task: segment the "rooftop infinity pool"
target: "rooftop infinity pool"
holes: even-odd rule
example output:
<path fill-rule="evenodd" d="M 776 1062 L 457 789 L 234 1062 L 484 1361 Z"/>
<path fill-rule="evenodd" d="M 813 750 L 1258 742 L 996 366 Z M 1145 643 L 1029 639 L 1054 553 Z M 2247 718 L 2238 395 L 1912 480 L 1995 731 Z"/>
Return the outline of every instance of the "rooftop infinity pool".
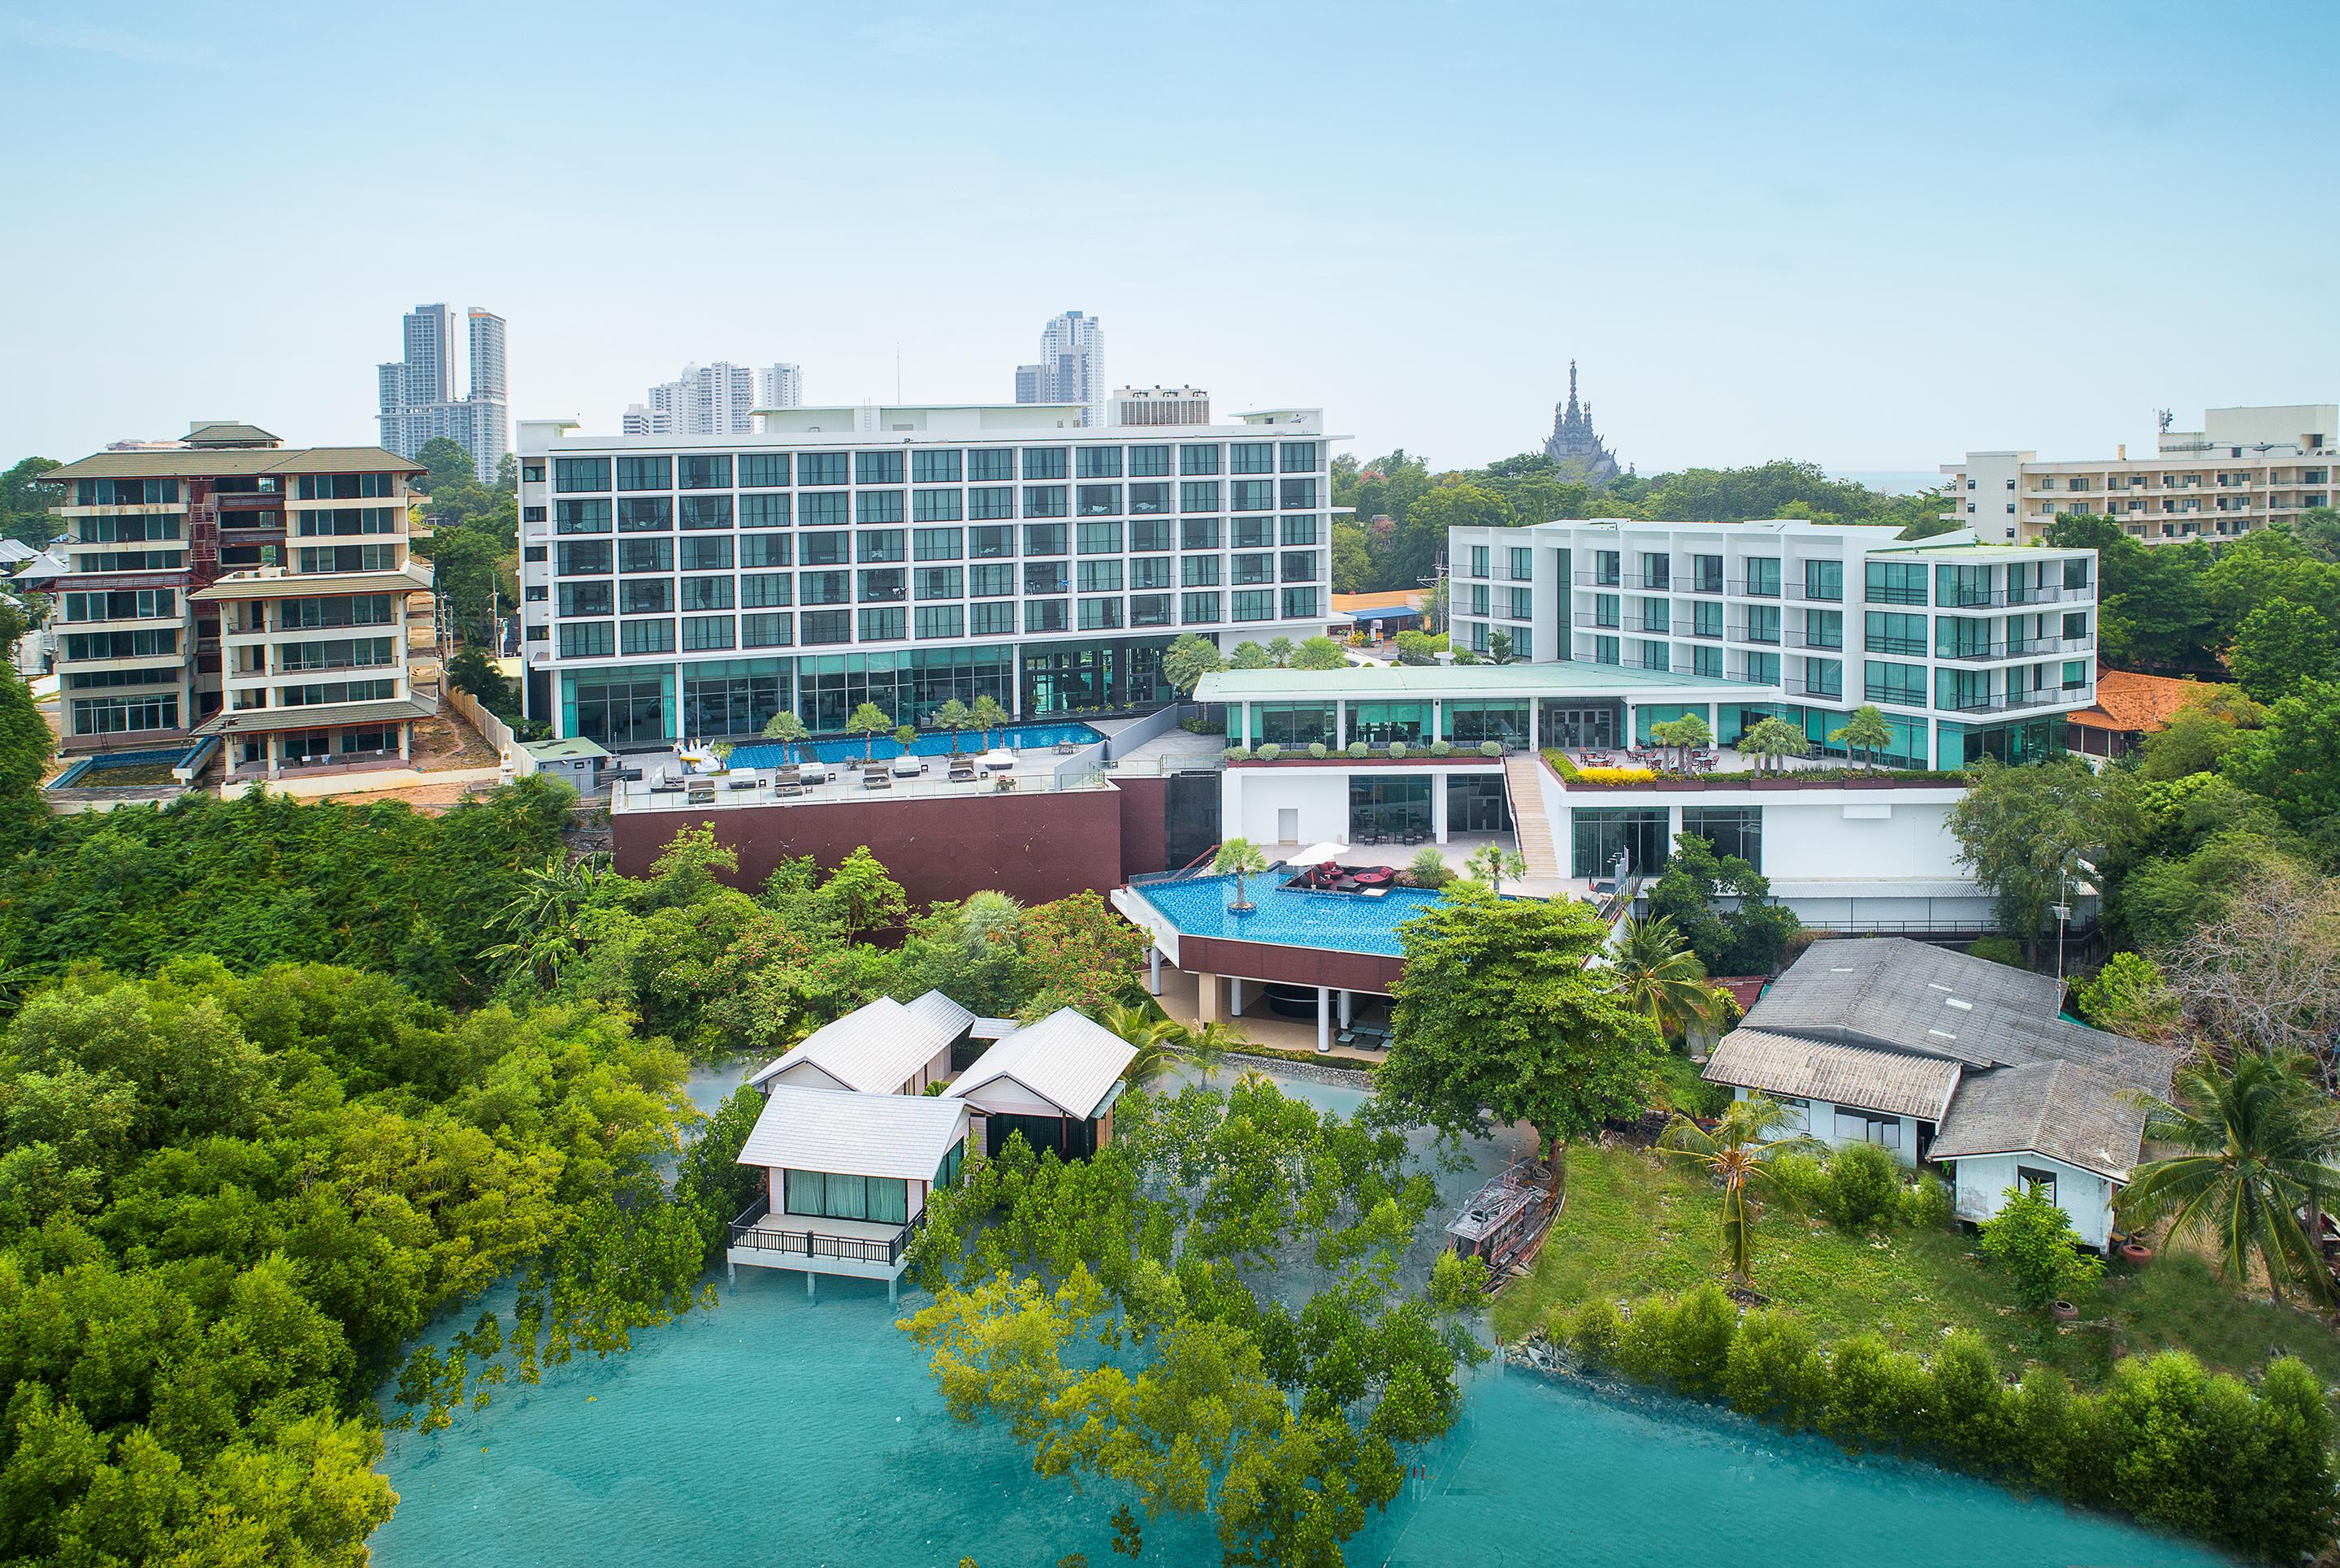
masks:
<path fill-rule="evenodd" d="M 1053 748 L 1066 742 L 1083 747 L 1099 742 L 1104 737 L 1086 723 L 1066 722 L 1011 725 L 984 732 L 969 730 L 955 738 L 940 732 L 921 733 L 907 749 L 912 756 L 947 756 L 954 749 L 969 757 L 995 748 L 1019 750 Z M 738 745 L 729 758 L 731 768 L 770 768 L 805 759 L 807 752 L 825 762 L 836 763 L 866 756 L 882 761 L 902 755 L 905 749 L 889 736 L 880 736 L 866 743 L 858 738 L 820 739 L 793 746 L 772 741 Z"/>
<path fill-rule="evenodd" d="M 1135 884 L 1131 890 L 1154 907 L 1183 934 L 1392 957 L 1403 956 L 1396 927 L 1442 898 L 1438 891 L 1394 887 L 1379 896 L 1289 889 L 1278 885 L 1290 872 L 1280 868 L 1245 878 L 1247 898 L 1256 908 L 1241 914 L 1229 908 L 1236 899 L 1233 876 L 1211 876 Z"/>

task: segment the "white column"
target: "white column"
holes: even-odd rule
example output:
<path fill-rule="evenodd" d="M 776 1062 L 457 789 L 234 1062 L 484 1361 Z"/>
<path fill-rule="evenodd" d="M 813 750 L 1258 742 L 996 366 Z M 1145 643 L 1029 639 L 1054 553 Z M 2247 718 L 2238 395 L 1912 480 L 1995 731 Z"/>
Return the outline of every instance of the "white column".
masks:
<path fill-rule="evenodd" d="M 1346 710 L 1347 703 L 1345 698 L 1335 698 L 1335 732 L 1334 744 L 1331 749 L 1337 750 L 1345 746 L 1348 740 L 1348 729 L 1346 719 Z"/>
<path fill-rule="evenodd" d="M 1229 1014 L 1230 1017 L 1242 1016 L 1244 999 L 1243 991 L 1244 981 L 1241 977 L 1230 976 L 1226 978 L 1229 997 Z"/>
<path fill-rule="evenodd" d="M 1441 768 L 1433 770 L 1433 826 L 1434 842 L 1442 846 L 1449 842 L 1448 790 L 1448 779 L 1446 769 Z"/>
<path fill-rule="evenodd" d="M 1162 952 L 1158 945 L 1149 948 L 1149 968 L 1148 990 L 1150 995 L 1160 997 L 1162 989 L 1161 973 L 1162 960 Z"/>
<path fill-rule="evenodd" d="M 1530 722 L 1527 747 L 1530 751 L 1539 751 L 1542 746 L 1541 717 L 1542 698 L 1532 696 L 1530 700 Z"/>
<path fill-rule="evenodd" d="M 1328 1050 L 1331 1043 L 1330 1035 L 1332 1004 L 1330 988 L 1320 985 L 1317 988 L 1318 997 L 1317 1022 L 1317 1043 L 1320 1052 Z"/>
<path fill-rule="evenodd" d="M 1339 991 L 1338 1012 L 1339 1023 L 1344 1029 L 1347 1028 L 1353 1021 L 1353 1007 L 1354 993 L 1345 988 Z"/>
<path fill-rule="evenodd" d="M 1442 739 L 1446 739 L 1443 710 L 1443 700 L 1433 698 L 1431 702 L 1430 729 L 1424 746 Z"/>

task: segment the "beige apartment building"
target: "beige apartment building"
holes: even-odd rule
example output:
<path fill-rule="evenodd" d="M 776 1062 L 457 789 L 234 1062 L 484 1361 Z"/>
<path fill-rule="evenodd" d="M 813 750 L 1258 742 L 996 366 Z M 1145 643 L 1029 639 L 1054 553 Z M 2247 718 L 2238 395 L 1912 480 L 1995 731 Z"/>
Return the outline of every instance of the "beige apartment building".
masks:
<path fill-rule="evenodd" d="M 418 696 L 409 680 L 409 640 L 429 643 L 431 567 L 411 556 L 408 486 L 423 467 L 377 446 L 288 449 L 273 433 L 236 422 L 197 422 L 183 442 L 159 449 L 102 452 L 44 476 L 62 490 L 54 511 L 67 541 L 53 547 L 69 569 L 52 582 L 64 746 L 68 751 L 164 750 L 217 737 L 230 778 L 278 777 L 284 769 L 409 757 L 412 722 L 436 711 L 436 696 Z"/>
<path fill-rule="evenodd" d="M 1951 506 L 1941 515 L 1987 540 L 2035 544 L 2056 517 L 2068 514 L 2109 516 L 2142 542 L 2229 538 L 2335 503 L 2334 467 L 2340 459 L 2340 405 L 2281 405 L 2207 409 L 2201 431 L 2171 432 L 2166 413 L 2154 455 L 2131 459 L 2121 446 L 2111 460 L 2042 461 L 2030 451 L 1969 452 L 1964 461 L 1941 465 Z"/>

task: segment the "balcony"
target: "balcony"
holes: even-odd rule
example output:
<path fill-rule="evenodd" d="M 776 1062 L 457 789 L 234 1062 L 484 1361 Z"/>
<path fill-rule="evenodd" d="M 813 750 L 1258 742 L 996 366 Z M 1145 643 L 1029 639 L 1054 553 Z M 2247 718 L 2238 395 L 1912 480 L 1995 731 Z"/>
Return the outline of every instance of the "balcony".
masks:
<path fill-rule="evenodd" d="M 1776 626 L 1750 626 L 1735 623 L 1730 628 L 1729 638 L 1730 641 L 1767 647 L 1781 646 L 1782 631 Z"/>
<path fill-rule="evenodd" d="M 1580 587 L 1622 589 L 1628 585 L 1621 574 L 1604 574 L 1595 571 L 1578 571 L 1573 573 L 1573 582 Z"/>
<path fill-rule="evenodd" d="M 1586 612 L 1579 611 L 1573 616 L 1573 624 L 1579 629 L 1591 629 L 1607 631 L 1621 631 L 1624 629 L 1620 620 L 1615 618 L 1601 619 L 1597 617 L 1597 612 Z"/>
<path fill-rule="evenodd" d="M 1710 627 L 1701 627 L 1693 619 L 1679 619 L 1672 623 L 1671 635 L 1681 637 L 1698 638 L 1717 640 L 1722 640 L 1724 633 L 1720 623 L 1716 623 Z"/>
<path fill-rule="evenodd" d="M 1935 706 L 1941 710 L 1963 713 L 2015 711 L 2056 705 L 2085 703 L 2087 696 L 2086 690 L 2039 689 L 2014 693 L 1996 693 L 1939 702 Z"/>
<path fill-rule="evenodd" d="M 2092 601 L 2095 589 L 2087 585 L 2073 587 L 2057 585 L 2050 587 L 2016 587 L 1997 597 L 1993 602 L 2007 606 L 2048 605 Z M 1959 607 L 1946 603 L 1940 608 L 1952 609 Z"/>

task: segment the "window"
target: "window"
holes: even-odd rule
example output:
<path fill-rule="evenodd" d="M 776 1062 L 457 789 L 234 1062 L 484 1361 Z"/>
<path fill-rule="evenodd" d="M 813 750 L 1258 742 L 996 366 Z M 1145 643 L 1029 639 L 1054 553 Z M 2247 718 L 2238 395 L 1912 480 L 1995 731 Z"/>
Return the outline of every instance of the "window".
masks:
<path fill-rule="evenodd" d="M 1988 607 L 1998 603 L 1999 596 L 1991 588 L 1991 569 L 1988 566 L 1943 564 L 1937 567 L 1936 577 L 1937 604 L 1943 607 Z"/>
<path fill-rule="evenodd" d="M 1181 549 L 1188 551 L 1216 550 L 1221 541 L 1220 521 L 1215 518 L 1186 518 L 1181 520 Z"/>
<path fill-rule="evenodd" d="M 1710 808 L 1684 807 L 1682 832 L 1706 839 L 1718 856 L 1742 858 L 1760 872 L 1761 868 L 1761 807 Z"/>
<path fill-rule="evenodd" d="M 669 497 L 624 497 L 617 501 L 617 522 L 620 532 L 670 531 L 674 525 L 673 502 Z M 561 506 L 607 505 L 607 502 L 561 502 Z M 777 499 L 785 502 L 785 497 L 756 499 Z"/>
<path fill-rule="evenodd" d="M 672 489 L 672 459 L 667 456 L 621 456 L 616 460 L 616 488 L 621 491 L 666 491 Z"/>
<path fill-rule="evenodd" d="M 1901 705 L 1922 707 L 1927 703 L 1925 669 L 1921 666 L 1870 660 L 1865 661 L 1865 700 L 1871 702 L 1889 702 Z"/>
<path fill-rule="evenodd" d="M 904 492 L 897 490 L 884 491 L 863 491 L 856 493 L 856 521 L 861 524 L 896 524 L 905 521 Z"/>
<path fill-rule="evenodd" d="M 1841 649 L 1843 611 L 1838 610 L 1808 610 L 1804 612 L 1803 642 L 1806 647 L 1834 650 Z"/>
<path fill-rule="evenodd" d="M 1116 598 L 1107 599 L 1084 599 L 1077 601 L 1076 627 L 1081 630 L 1096 630 L 1117 629 L 1122 625 L 1122 601 Z"/>
<path fill-rule="evenodd" d="M 1104 485 L 1082 485 L 1077 487 L 1076 498 L 1076 514 L 1085 517 L 1118 515 L 1122 510 L 1120 485 L 1107 484 Z"/>
<path fill-rule="evenodd" d="M 1185 481 L 1180 484 L 1180 509 L 1182 512 L 1215 512 L 1220 510 L 1220 485 L 1216 481 Z"/>
<path fill-rule="evenodd" d="M 1166 520 L 1136 520 L 1130 522 L 1127 529 L 1128 549 L 1133 552 L 1141 553 L 1170 551 L 1173 547 L 1172 524 Z"/>
<path fill-rule="evenodd" d="M 1839 601 L 1843 599 L 1842 585 L 1843 569 L 1841 561 L 1811 560 L 1804 562 L 1804 596 L 1810 600 L 1826 601 Z"/>
<path fill-rule="evenodd" d="M 1901 1147 L 1902 1124 L 1899 1117 L 1873 1115 L 1853 1107 L 1837 1106 L 1834 1115 L 1834 1140 L 1839 1142 L 1869 1142 L 1889 1150 L 1898 1150 Z"/>
<path fill-rule="evenodd" d="M 917 569 L 912 575 L 916 597 L 921 600 L 944 599 L 956 599 L 963 596 L 963 569 L 957 567 L 927 567 Z"/>
<path fill-rule="evenodd" d="M 1128 486 L 1129 511 L 1134 514 L 1160 514 L 1170 511 L 1170 485 L 1165 482 L 1136 483 Z"/>
<path fill-rule="evenodd" d="M 610 489 L 610 463 L 608 458 L 559 458 L 554 462 L 556 492 L 605 491 Z"/>
<path fill-rule="evenodd" d="M 1274 590 L 1237 590 L 1232 596 L 1232 619 L 1238 622 L 1265 620 L 1274 619 Z"/>
<path fill-rule="evenodd" d="M 1067 449 L 1062 447 L 1027 448 L 1022 449 L 1023 477 L 1027 480 L 1062 480 L 1067 477 Z"/>
<path fill-rule="evenodd" d="M 1288 588 L 1283 590 L 1283 617 L 1287 620 L 1309 620 L 1318 617 L 1318 590 L 1314 586 Z M 1519 650 L 1524 655 L 1524 649 Z"/>
<path fill-rule="evenodd" d="M 1274 442 L 1236 442 L 1230 445 L 1228 472 L 1237 474 L 1268 474 L 1274 472 Z"/>
<path fill-rule="evenodd" d="M 907 1224 L 907 1183 L 904 1179 L 838 1175 L 790 1169 L 785 1172 L 784 1206 L 787 1214 L 897 1224 Z"/>
<path fill-rule="evenodd" d="M 2083 660 L 2068 660 L 2063 662 L 2061 669 L 2061 689 L 2066 691 L 2082 690 L 2087 685 L 2087 663 Z"/>
<path fill-rule="evenodd" d="M 957 450 L 917 451 L 911 453 L 911 482 L 920 484 L 957 484 L 962 478 L 961 453 Z"/>
<path fill-rule="evenodd" d="M 1064 517 L 1067 511 L 1067 487 L 1061 485 L 1027 485 L 1024 491 L 1024 516 L 1028 517 Z"/>
<path fill-rule="evenodd" d="M 1314 582 L 1317 577 L 1317 556 L 1315 551 L 1286 551 L 1281 557 L 1281 579 L 1286 582 Z M 1522 590 L 1522 596 L 1516 600 L 1515 612 L 1522 619 L 1528 618 L 1526 607 L 1529 602 Z"/>
<path fill-rule="evenodd" d="M 1065 565 L 1059 561 L 1028 562 L 1024 568 L 1022 576 L 1023 592 L 1028 595 L 1050 595 L 1067 591 L 1069 585 L 1069 574 Z"/>
<path fill-rule="evenodd" d="M 622 573 L 662 573 L 673 571 L 674 549 L 673 541 L 665 537 L 620 540 L 619 553 L 619 571 Z"/>
<path fill-rule="evenodd" d="M 1924 606 L 1928 602 L 1925 567 L 1919 563 L 1884 562 L 1871 561 L 1866 564 L 1864 597 L 1867 602 Z"/>
<path fill-rule="evenodd" d="M 797 543 L 785 533 L 743 533 L 739 538 L 739 564 L 745 571 L 755 571 L 760 566 L 787 566 Z"/>
<path fill-rule="evenodd" d="M 798 456 L 798 479 L 800 487 L 819 486 L 842 486 L 848 482 L 848 455 L 842 452 L 806 452 Z"/>
<path fill-rule="evenodd" d="M 685 616 L 681 621 L 683 650 L 728 650 L 736 646 L 736 622 L 730 616 Z"/>
<path fill-rule="evenodd" d="M 357 473 L 302 475 L 298 483 L 298 498 L 304 501 L 388 498 L 397 493 L 395 474 L 370 472 Z M 174 503 L 178 499 L 176 480 L 114 481 L 114 504 Z M 232 505 L 233 493 L 267 493 L 277 488 L 274 479 L 264 477 L 251 482 L 254 489 L 240 491 L 234 491 L 235 481 L 222 481 L 223 505 Z M 535 475 L 536 482 L 543 481 L 540 467 Z"/>
<path fill-rule="evenodd" d="M 1066 553 L 1067 535 L 1066 525 L 1059 523 L 1027 523 L 1024 530 L 1024 553 L 1027 556 L 1061 556 Z"/>
<path fill-rule="evenodd" d="M 799 535 L 799 563 L 808 566 L 828 566 L 844 564 L 848 559 L 848 534 L 842 531 L 822 531 Z"/>
<path fill-rule="evenodd" d="M 2018 1165 L 2016 1168 L 2017 1183 L 2029 1194 L 2044 1197 L 2051 1204 L 2057 1202 L 2057 1177 L 2054 1171 L 2039 1167 Z"/>
<path fill-rule="evenodd" d="M 588 501 L 561 501 L 555 504 L 555 531 L 561 534 L 606 534 L 611 531 L 611 504 L 606 498 Z"/>
<path fill-rule="evenodd" d="M 906 572 L 900 568 L 863 569 L 858 574 L 858 598 L 862 602 L 895 602 L 903 599 L 906 592 Z"/>
<path fill-rule="evenodd" d="M 620 652 L 628 656 L 673 652 L 676 645 L 675 621 L 669 620 L 622 620 L 620 624 Z"/>
<path fill-rule="evenodd" d="M 1237 585 L 1252 585 L 1273 582 L 1274 579 L 1274 557 L 1269 553 L 1236 554 L 1231 560 L 1230 581 Z"/>
<path fill-rule="evenodd" d="M 1318 504 L 1316 479 L 1311 478 L 1295 479 L 1287 478 L 1281 481 L 1281 507 L 1285 510 L 1311 510 Z"/>
<path fill-rule="evenodd" d="M 1620 856 L 1624 857 L 1629 873 L 1651 873 L 1663 865 L 1669 857 L 1668 812 L 1663 808 L 1577 808 L 1570 811 L 1573 876 L 1583 878 L 1606 878 L 1614 876 Z"/>
<path fill-rule="evenodd" d="M 1011 564 L 975 565 L 967 568 L 968 590 L 970 597 L 995 597 L 1011 595 L 1015 590 L 1015 569 Z"/>
<path fill-rule="evenodd" d="M 733 540 L 729 536 L 687 537 L 681 541 L 680 569 L 686 572 L 728 571 L 733 566 Z"/>
<path fill-rule="evenodd" d="M 619 585 L 621 614 L 671 614 L 676 609 L 675 581 L 669 578 L 625 581 Z"/>
<path fill-rule="evenodd" d="M 920 640 L 957 638 L 963 634 L 964 610 L 958 604 L 921 606 L 915 610 L 913 624 L 916 637 Z"/>
<path fill-rule="evenodd" d="M 1744 637 L 1747 641 L 1767 644 L 1777 644 L 1780 640 L 1780 607 L 1774 605 L 1748 606 Z"/>
<path fill-rule="evenodd" d="M 560 584 L 558 614 L 563 617 L 607 617 L 614 612 L 614 590 L 608 581 Z"/>
<path fill-rule="evenodd" d="M 1928 619 L 1922 615 L 1869 610 L 1865 615 L 1865 645 L 1869 651 L 1923 657 L 1927 651 L 1926 630 Z"/>
<path fill-rule="evenodd" d="M 1239 517 L 1232 520 L 1229 526 L 1231 546 L 1238 550 L 1257 550 L 1270 548 L 1274 541 L 1274 519 L 1270 517 Z"/>
<path fill-rule="evenodd" d="M 681 528 L 685 530 L 729 530 L 733 521 L 733 498 L 728 494 L 716 495 L 686 495 L 682 497 L 679 517 Z"/>
<path fill-rule="evenodd" d="M 610 542 L 604 541 L 564 541 L 557 546 L 557 575 L 563 576 L 606 575 L 611 571 L 612 549 Z"/>
<path fill-rule="evenodd" d="M 921 490 L 913 491 L 912 521 L 920 522 L 941 521 L 957 521 L 962 519 L 963 494 L 956 490 Z"/>
<path fill-rule="evenodd" d="M 839 644 L 850 641 L 851 611 L 838 610 L 804 612 L 799 615 L 799 642 L 808 646 Z"/>
<path fill-rule="evenodd" d="M 729 453 L 721 454 L 686 454 L 678 459 L 678 477 L 679 488 L 686 490 L 729 490 L 732 483 L 732 459 Z"/>
<path fill-rule="evenodd" d="M 1834 700 L 1842 698 L 1843 665 L 1841 660 L 1827 659 L 1807 659 L 1804 664 L 1805 677 L 1804 694 Z"/>
<path fill-rule="evenodd" d="M 913 531 L 914 558 L 918 561 L 956 561 L 961 559 L 963 545 L 962 531 L 956 528 L 920 528 Z"/>
<path fill-rule="evenodd" d="M 793 641 L 795 616 L 785 613 L 753 613 L 740 616 L 741 646 L 748 649 L 788 646 Z"/>
<path fill-rule="evenodd" d="M 175 694 L 149 697 L 127 697 L 73 700 L 71 705 L 74 734 L 88 735 L 176 729 L 179 723 L 179 700 Z"/>
<path fill-rule="evenodd" d="M 1274 510 L 1274 481 L 1270 480 L 1235 480 L 1228 482 L 1229 509 L 1235 511 L 1266 511 Z"/>
<path fill-rule="evenodd" d="M 988 559 L 1012 556 L 1015 552 L 1013 527 L 1003 526 L 977 526 L 967 529 L 967 551 L 970 559 Z"/>
<path fill-rule="evenodd" d="M 1220 581 L 1220 560 L 1214 556 L 1189 556 L 1181 559 L 1181 585 L 1187 587 L 1216 586 Z"/>
<path fill-rule="evenodd" d="M 1744 564 L 1746 575 L 1744 592 L 1751 596 L 1779 597 L 1780 590 L 1780 561 L 1777 558 L 1749 558 Z"/>
<path fill-rule="evenodd" d="M 1027 600 L 1024 604 L 1024 630 L 1027 632 L 1060 631 L 1067 629 L 1066 603 L 1061 599 Z"/>
<path fill-rule="evenodd" d="M 860 611 L 859 640 L 866 642 L 902 640 L 907 637 L 907 614 L 901 608 L 867 609 Z"/>
<path fill-rule="evenodd" d="M 968 622 L 969 635 L 978 637 L 1011 636 L 1015 630 L 1015 602 L 1009 599 L 989 602 L 977 602 L 968 607 Z"/>
<path fill-rule="evenodd" d="M 967 493 L 967 515 L 970 520 L 1006 519 L 1014 516 L 1012 487 L 971 489 Z"/>
<path fill-rule="evenodd" d="M 609 657 L 615 652 L 614 626 L 608 620 L 585 622 L 565 622 L 559 627 L 559 651 L 561 658 Z"/>
<path fill-rule="evenodd" d="M 1469 565 L 1469 576 L 1475 579 L 1483 579 L 1491 576 L 1491 551 L 1489 547 L 1479 545 L 1470 546 Z"/>
<path fill-rule="evenodd" d="M 838 491 L 799 495 L 798 506 L 799 525 L 805 527 L 844 527 L 849 521 L 848 499 L 846 493 Z"/>
<path fill-rule="evenodd" d="M 1286 547 L 1314 545 L 1318 541 L 1317 518 L 1312 516 L 1285 516 L 1281 521 L 1282 543 Z"/>
<path fill-rule="evenodd" d="M 841 604 L 848 601 L 850 590 L 850 575 L 845 571 L 801 573 L 798 587 L 800 602 L 806 605 L 823 604 Z"/>
<path fill-rule="evenodd" d="M 1130 626 L 1135 627 L 1165 626 L 1171 624 L 1171 596 L 1165 593 L 1134 595 L 1130 600 Z"/>
<path fill-rule="evenodd" d="M 1219 448 L 1215 445 L 1182 445 L 1179 449 L 1181 476 L 1214 475 L 1220 471 Z"/>
<path fill-rule="evenodd" d="M 1172 562 L 1168 557 L 1152 557 L 1132 560 L 1128 564 L 1129 585 L 1133 590 L 1164 590 L 1172 586 Z"/>
<path fill-rule="evenodd" d="M 789 482 L 790 455 L 786 453 L 741 453 L 739 458 L 739 482 L 741 489 L 786 487 Z"/>
<path fill-rule="evenodd" d="M 1285 472 L 1303 471 L 1313 471 L 1320 467 L 1319 443 L 1313 442 L 1285 442 L 1281 444 L 1281 467 Z"/>
<path fill-rule="evenodd" d="M 967 477 L 970 482 L 1007 481 L 1016 478 L 1014 449 L 987 449 L 971 451 L 967 453 Z"/>
<path fill-rule="evenodd" d="M 861 485 L 898 485 L 904 482 L 904 453 L 897 451 L 861 452 L 854 454 L 855 482 Z"/>
<path fill-rule="evenodd" d="M 753 609 L 784 608 L 791 605 L 793 579 L 786 573 L 746 574 L 739 579 L 739 603 L 743 608 Z"/>
<path fill-rule="evenodd" d="M 857 557 L 860 562 L 897 562 L 905 560 L 907 545 L 907 531 L 899 528 L 862 531 L 856 533 Z"/>
<path fill-rule="evenodd" d="M 1076 450 L 1076 478 L 1119 478 L 1122 473 L 1122 452 L 1118 446 L 1085 446 Z"/>
<path fill-rule="evenodd" d="M 738 497 L 739 525 L 743 529 L 768 529 L 788 527 L 790 522 L 790 498 L 784 493 L 749 493 Z"/>
<path fill-rule="evenodd" d="M 1220 604 L 1222 600 L 1217 592 L 1183 592 L 1180 597 L 1180 623 L 1189 625 L 1215 623 L 1221 620 Z"/>
<path fill-rule="evenodd" d="M 1166 445 L 1145 445 L 1127 448 L 1127 472 L 1130 477 L 1165 477 L 1171 474 L 1171 448 Z"/>
<path fill-rule="evenodd" d="M 1123 587 L 1123 564 L 1118 559 L 1109 560 L 1085 560 L 1079 562 L 1077 569 L 1077 581 L 1079 591 L 1086 593 L 1118 592 Z"/>

